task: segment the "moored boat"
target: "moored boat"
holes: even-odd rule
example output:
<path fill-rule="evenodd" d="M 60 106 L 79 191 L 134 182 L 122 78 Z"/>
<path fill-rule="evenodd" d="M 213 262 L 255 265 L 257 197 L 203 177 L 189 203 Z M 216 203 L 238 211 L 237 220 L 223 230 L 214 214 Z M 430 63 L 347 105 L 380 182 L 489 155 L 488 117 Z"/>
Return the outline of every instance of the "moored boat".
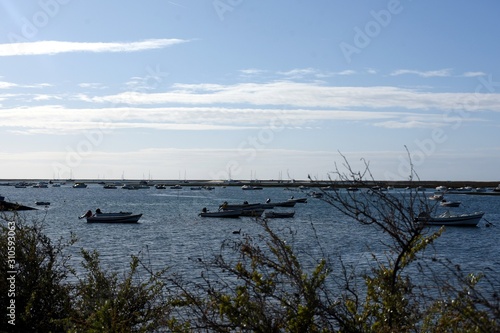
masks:
<path fill-rule="evenodd" d="M 427 213 L 423 212 L 417 218 L 417 222 L 422 222 L 427 225 L 448 226 L 476 226 L 479 222 L 484 214 L 484 212 L 477 212 L 469 214 L 462 214 L 456 215 L 452 214 L 448 211 L 437 216 L 431 216 Z"/>
<path fill-rule="evenodd" d="M 245 202 L 242 204 L 228 204 L 225 200 L 219 207 L 219 209 L 224 210 L 236 210 L 249 209 L 253 209 L 257 208 L 262 204 L 258 203 L 251 203 Z"/>
<path fill-rule="evenodd" d="M 273 208 L 277 205 L 273 203 L 255 203 L 249 204 L 243 203 L 245 204 L 223 204 L 219 207 L 223 210 L 239 210 L 258 209 L 271 209 Z"/>
<path fill-rule="evenodd" d="M 430 200 L 436 200 L 440 201 L 444 199 L 444 196 L 441 194 L 437 194 L 439 193 L 435 194 L 429 197 Z"/>
<path fill-rule="evenodd" d="M 441 206 L 446 207 L 459 207 L 461 203 L 460 201 L 448 201 L 444 199 L 440 202 L 440 204 Z"/>
<path fill-rule="evenodd" d="M 243 185 L 241 188 L 243 190 L 261 190 L 264 188 L 260 186 Z"/>
<path fill-rule="evenodd" d="M 134 214 L 130 212 L 106 213 L 97 213 L 92 215 L 90 211 L 85 214 L 85 215 L 79 218 L 86 218 L 87 223 L 137 223 L 142 216 L 142 214 Z"/>
<path fill-rule="evenodd" d="M 225 218 L 238 218 L 242 215 L 242 210 L 223 210 L 212 212 L 209 211 L 205 208 L 203 208 L 201 213 L 198 214 L 199 216 L 204 217 Z"/>
<path fill-rule="evenodd" d="M 290 201 L 298 203 L 307 203 L 307 198 L 300 198 L 294 199 L 296 198 L 292 197 L 289 199 L 287 200 Z"/>

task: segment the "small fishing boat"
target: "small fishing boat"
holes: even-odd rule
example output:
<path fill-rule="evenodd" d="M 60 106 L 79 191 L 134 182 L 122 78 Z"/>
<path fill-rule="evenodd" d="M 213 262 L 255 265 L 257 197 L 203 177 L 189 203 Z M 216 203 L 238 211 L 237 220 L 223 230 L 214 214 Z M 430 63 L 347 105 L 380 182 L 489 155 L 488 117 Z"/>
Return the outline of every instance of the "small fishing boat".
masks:
<path fill-rule="evenodd" d="M 431 216 L 427 213 L 424 212 L 419 214 L 417 218 L 417 222 L 422 222 L 427 225 L 448 226 L 476 226 L 479 222 L 484 214 L 484 212 L 477 212 L 469 214 L 462 214 L 456 215 L 452 214 L 448 211 L 447 211 L 437 216 Z"/>
<path fill-rule="evenodd" d="M 323 198 L 324 194 L 323 196 L 323 193 L 314 191 L 309 194 L 314 198 Z M 356 191 L 358 190 L 357 188 Z"/>
<path fill-rule="evenodd" d="M 298 198 L 291 197 L 291 198 L 287 200 L 293 202 L 298 203 L 307 203 L 307 198 Z"/>
<path fill-rule="evenodd" d="M 49 206 L 50 204 L 50 202 L 42 201 L 36 201 L 35 204 L 41 206 Z"/>
<path fill-rule="evenodd" d="M 204 217 L 225 218 L 238 218 L 242 215 L 242 210 L 224 210 L 213 212 L 208 211 L 206 208 L 203 208 L 201 213 L 198 214 L 199 216 Z"/>
<path fill-rule="evenodd" d="M 243 190 L 263 190 L 263 187 L 259 186 L 252 186 L 248 185 L 244 185 L 240 188 Z"/>
<path fill-rule="evenodd" d="M 134 214 L 130 212 L 105 213 L 97 213 L 93 215 L 90 210 L 84 215 L 78 218 L 82 219 L 86 217 L 87 223 L 137 223 L 142 216 L 142 214 Z"/>
<path fill-rule="evenodd" d="M 435 194 L 431 196 L 430 195 L 429 200 L 435 200 L 440 201 L 444 200 L 444 196 L 441 194 Z"/>
<path fill-rule="evenodd" d="M 245 202 L 242 204 L 228 204 L 225 200 L 219 207 L 219 209 L 224 210 L 234 210 L 251 209 L 262 208 L 258 206 L 262 205 L 259 203 L 251 203 Z"/>
<path fill-rule="evenodd" d="M 445 207 L 459 207 L 461 203 L 460 201 L 448 201 L 443 199 L 440 203 L 440 206 Z"/>

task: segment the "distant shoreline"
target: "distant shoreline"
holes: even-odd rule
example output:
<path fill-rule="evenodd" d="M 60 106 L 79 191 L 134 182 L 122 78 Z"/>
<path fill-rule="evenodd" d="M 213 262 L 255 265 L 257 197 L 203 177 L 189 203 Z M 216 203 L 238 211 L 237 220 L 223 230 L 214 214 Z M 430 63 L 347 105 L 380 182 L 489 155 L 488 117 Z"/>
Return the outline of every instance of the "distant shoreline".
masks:
<path fill-rule="evenodd" d="M 183 180 L 163 179 L 151 180 L 129 179 L 77 179 L 65 180 L 43 179 L 0 179 L 0 185 L 7 186 L 22 182 L 34 183 L 38 182 L 67 183 L 73 183 L 82 182 L 88 184 L 109 184 L 113 183 L 120 184 L 145 184 L 153 186 L 157 184 L 171 185 L 196 186 L 236 186 L 251 185 L 265 187 L 297 187 L 301 186 L 316 187 L 320 187 L 329 186 L 341 188 L 352 187 L 369 187 L 373 186 L 402 188 L 411 187 L 434 188 L 440 186 L 445 186 L 449 188 L 459 188 L 463 187 L 482 188 L 495 188 L 500 185 L 500 180 L 494 181 L 441 181 L 437 180 L 399 181 L 390 181 L 378 180 L 358 182 L 354 182 L 326 180 L 315 181 L 305 180 L 234 180 L 230 181 L 216 180 Z"/>

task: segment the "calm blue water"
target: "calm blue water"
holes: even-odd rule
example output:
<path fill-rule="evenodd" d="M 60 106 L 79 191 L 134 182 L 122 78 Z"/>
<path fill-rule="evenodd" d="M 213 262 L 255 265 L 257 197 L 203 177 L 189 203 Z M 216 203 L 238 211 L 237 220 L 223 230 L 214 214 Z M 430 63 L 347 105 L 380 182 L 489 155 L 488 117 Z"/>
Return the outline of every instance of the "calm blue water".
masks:
<path fill-rule="evenodd" d="M 204 206 L 213 211 L 224 201 L 231 203 L 252 202 L 264 202 L 268 197 L 275 201 L 284 201 L 293 195 L 297 198 L 306 195 L 300 192 L 283 188 L 267 188 L 257 191 L 244 191 L 237 187 L 217 188 L 212 191 L 192 191 L 187 187 L 181 190 L 158 190 L 154 188 L 147 190 L 107 190 L 96 184 L 91 184 L 85 189 L 73 189 L 68 185 L 60 187 L 18 189 L 12 186 L 0 187 L 0 192 L 7 200 L 35 207 L 34 201 L 48 201 L 52 204 L 35 212 L 22 212 L 26 218 L 44 219 L 47 234 L 54 239 L 61 237 L 68 238 L 71 232 L 77 236 L 78 242 L 73 249 L 75 265 L 81 261 L 77 251 L 81 248 L 98 250 L 106 267 L 119 270 L 127 270 L 131 255 L 144 254 L 154 267 L 161 268 L 168 266 L 177 272 L 188 276 L 193 273 L 193 266 L 189 259 L 209 258 L 219 251 L 221 244 L 224 240 L 239 237 L 232 232 L 241 229 L 242 234 L 256 235 L 263 232 L 250 218 L 230 219 L 200 218 L 198 214 Z M 284 211 L 295 210 L 295 218 L 271 220 L 271 225 L 293 239 L 298 252 L 318 258 L 323 255 L 337 256 L 358 267 L 368 267 L 370 259 L 369 253 L 383 251 L 379 241 L 381 234 L 369 226 L 363 226 L 347 219 L 329 205 L 317 199 L 309 198 L 307 204 L 298 204 L 293 208 L 280 208 Z M 500 273 L 500 197 L 456 195 L 447 195 L 445 199 L 462 201 L 461 207 L 449 209 L 458 212 L 485 211 L 485 216 L 477 228 L 449 227 L 436 244 L 436 250 L 440 256 L 447 257 L 472 270 L 490 270 Z M 99 207 L 104 212 L 129 211 L 143 214 L 139 224 L 89 224 L 77 218 L 89 209 L 94 210 Z M 486 228 L 485 219 L 497 226 Z"/>

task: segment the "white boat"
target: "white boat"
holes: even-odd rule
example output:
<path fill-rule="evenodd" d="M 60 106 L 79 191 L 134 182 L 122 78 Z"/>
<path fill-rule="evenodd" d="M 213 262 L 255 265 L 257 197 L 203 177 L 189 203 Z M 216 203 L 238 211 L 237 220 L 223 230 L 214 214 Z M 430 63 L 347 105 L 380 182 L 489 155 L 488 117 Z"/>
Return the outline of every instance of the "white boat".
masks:
<path fill-rule="evenodd" d="M 430 200 L 436 200 L 440 201 L 444 199 L 444 196 L 441 194 L 435 194 L 429 197 Z"/>
<path fill-rule="evenodd" d="M 106 213 L 96 214 L 89 217 L 85 216 L 87 223 L 137 223 L 142 216 L 142 214 L 133 214 L 129 212 L 120 212 L 118 213 Z"/>
<path fill-rule="evenodd" d="M 436 192 L 439 192 L 443 193 L 447 191 L 449 189 L 445 186 L 441 185 L 442 186 L 437 186 L 435 189 Z"/>
<path fill-rule="evenodd" d="M 443 199 L 440 203 L 441 206 L 446 207 L 459 207 L 461 203 L 460 201 L 448 201 Z"/>
<path fill-rule="evenodd" d="M 170 189 L 172 189 L 181 190 L 183 187 L 181 185 L 177 184 L 178 185 L 171 186 Z"/>
<path fill-rule="evenodd" d="M 426 213 L 421 213 L 417 218 L 417 222 L 422 222 L 427 225 L 450 226 L 476 226 L 479 222 L 484 214 L 484 212 L 478 212 L 467 214 L 453 215 L 449 211 L 433 217 Z"/>
<path fill-rule="evenodd" d="M 244 185 L 240 188 L 243 190 L 262 190 L 263 188 L 264 187 L 258 186 L 252 186 L 248 185 Z"/>

